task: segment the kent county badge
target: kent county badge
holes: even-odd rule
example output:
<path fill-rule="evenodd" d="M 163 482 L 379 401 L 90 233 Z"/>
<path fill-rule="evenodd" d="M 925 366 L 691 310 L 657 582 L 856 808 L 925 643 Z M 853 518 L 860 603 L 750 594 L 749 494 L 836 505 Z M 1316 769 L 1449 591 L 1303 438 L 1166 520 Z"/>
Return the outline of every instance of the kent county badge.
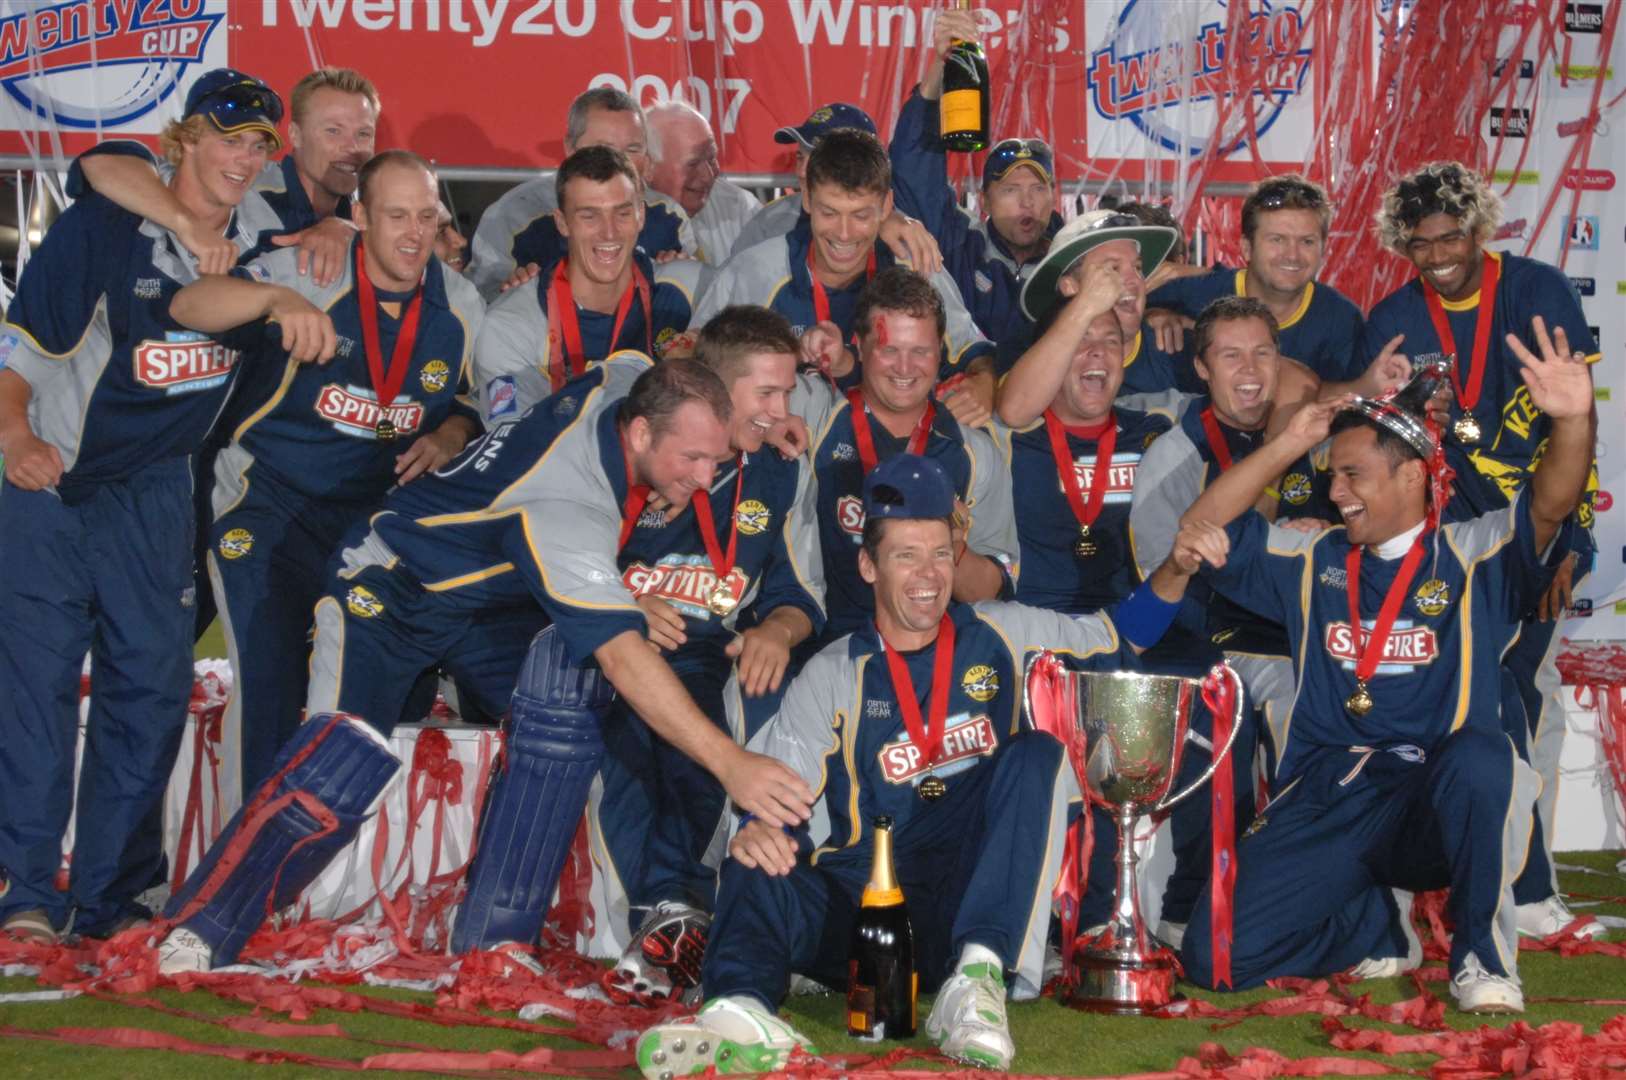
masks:
<path fill-rule="evenodd" d="M 968 697 L 980 703 L 988 703 L 999 691 L 999 681 L 997 673 L 992 667 L 985 665 L 975 665 L 968 669 L 962 677 L 962 688 Z"/>
<path fill-rule="evenodd" d="M 374 618 L 384 613 L 384 606 L 370 590 L 363 586 L 357 585 L 349 589 L 346 596 L 346 607 L 351 614 L 359 618 Z"/>
<path fill-rule="evenodd" d="M 420 382 L 424 390 L 428 393 L 437 393 L 445 389 L 449 381 L 450 371 L 449 367 L 444 361 L 436 359 L 426 362 L 420 372 Z"/>
<path fill-rule="evenodd" d="M 1449 587 L 1440 579 L 1430 579 L 1422 584 L 1414 595 L 1415 606 L 1420 613 L 1426 616 L 1437 616 L 1446 609 L 1450 602 Z"/>
<path fill-rule="evenodd" d="M 754 499 L 748 499 L 741 502 L 735 516 L 735 523 L 740 533 L 749 536 L 759 535 L 768 528 L 770 520 L 770 512 L 764 503 Z"/>
<path fill-rule="evenodd" d="M 1313 492 L 1309 478 L 1302 473 L 1294 472 L 1286 475 L 1283 479 L 1280 491 L 1283 500 L 1292 505 L 1297 506 L 1303 505 L 1310 497 Z"/>
<path fill-rule="evenodd" d="M 231 561 L 249 555 L 254 545 L 254 539 L 250 531 L 242 528 L 234 528 L 226 532 L 221 538 L 217 546 L 220 556 Z"/>

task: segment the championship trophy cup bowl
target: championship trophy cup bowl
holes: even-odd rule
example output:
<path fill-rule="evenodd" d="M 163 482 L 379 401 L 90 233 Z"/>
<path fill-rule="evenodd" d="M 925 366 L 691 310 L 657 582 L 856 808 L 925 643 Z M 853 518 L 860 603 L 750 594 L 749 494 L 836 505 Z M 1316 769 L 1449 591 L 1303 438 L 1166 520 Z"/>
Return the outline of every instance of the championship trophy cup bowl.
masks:
<path fill-rule="evenodd" d="M 1088 672 L 1069 669 L 1048 651 L 1031 662 L 1024 692 L 1029 715 L 1040 730 L 1051 730 L 1050 717 L 1064 729 L 1054 732 L 1067 747 L 1089 802 L 1112 812 L 1119 836 L 1113 914 L 1105 930 L 1082 942 L 1063 942 L 1063 949 L 1075 949 L 1079 977 L 1067 1003 L 1080 1010 L 1142 1016 L 1172 1001 L 1177 958 L 1148 934 L 1138 903 L 1136 827 L 1142 816 L 1160 821 L 1171 808 L 1207 783 L 1231 749 L 1241 725 L 1243 701 L 1240 680 L 1229 666 L 1217 665 L 1206 680 L 1131 672 Z M 1190 728 L 1194 710 L 1203 701 L 1205 684 L 1216 687 L 1228 679 L 1233 707 L 1228 737 L 1217 747 Z M 1204 772 L 1181 792 L 1173 790 L 1187 743 L 1193 741 L 1213 755 Z"/>

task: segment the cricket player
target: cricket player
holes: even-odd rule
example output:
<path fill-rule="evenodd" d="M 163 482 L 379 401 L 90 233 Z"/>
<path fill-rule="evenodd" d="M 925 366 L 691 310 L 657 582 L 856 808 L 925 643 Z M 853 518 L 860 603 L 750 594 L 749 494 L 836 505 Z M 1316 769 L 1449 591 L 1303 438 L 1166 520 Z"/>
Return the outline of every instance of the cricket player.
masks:
<path fill-rule="evenodd" d="M 1186 581 L 1203 561 L 1224 562 L 1222 530 L 1200 524 L 1184 532 L 1168 565 L 1113 613 L 1072 617 L 1009 603 L 962 604 L 951 600 L 954 561 L 964 536 L 953 524 L 956 494 L 948 476 L 933 460 L 906 453 L 882 463 L 865 479 L 863 574 L 875 593 L 873 622 L 828 646 L 795 678 L 777 714 L 751 744 L 791 765 L 819 796 L 812 825 L 789 831 L 747 814 L 731 842 L 703 973 L 706 1003 L 696 1016 L 651 1027 L 637 1042 L 638 1065 L 649 1080 L 704 1072 L 772 1072 L 784 1067 L 792 1049 L 817 1052 L 805 1037 L 774 1015 L 794 971 L 838 987 L 847 981 L 849 932 L 872 864 L 873 817 L 886 814 L 894 820 L 894 865 L 910 912 L 920 989 L 938 993 L 925 1032 L 946 1055 L 996 1070 L 1010 1067 L 1015 1051 L 1007 1021 L 1007 977 L 1031 996 L 1037 993 L 1065 829 L 1079 792 L 1062 745 L 1024 722 L 1023 689 L 1027 661 L 1043 649 L 1065 650 L 1084 669 L 1118 670 L 1165 628 Z"/>
<path fill-rule="evenodd" d="M 1464 1012 L 1522 1012 L 1513 882 L 1525 860 L 1540 780 L 1503 727 L 1502 659 L 1519 632 L 1521 616 L 1549 586 L 1553 565 L 1564 558 L 1593 457 L 1595 420 L 1590 370 L 1559 327 L 1550 338 L 1537 316 L 1538 356 L 1510 333 L 1503 340 L 1521 363 L 1529 399 L 1549 420 L 1547 449 L 1512 504 L 1465 521 L 1438 524 L 1448 477 L 1436 435 L 1396 403 L 1357 399 L 1349 410 L 1322 403 L 1299 411 L 1282 434 L 1211 482 L 1184 520 L 1227 525 L 1232 549 L 1227 566 L 1210 574 L 1215 589 L 1287 626 L 1294 668 L 1294 697 L 1274 797 L 1238 845 L 1231 969 L 1238 990 L 1281 976 L 1323 976 L 1377 955 L 1404 951 L 1407 916 L 1390 891 L 1449 888 L 1451 995 Z M 1334 502 L 1345 524 L 1313 533 L 1273 526 L 1250 508 L 1278 475 L 1330 433 Z M 1194 914 L 1181 957 L 1188 977 L 1205 986 L 1214 982 L 1206 900 Z"/>

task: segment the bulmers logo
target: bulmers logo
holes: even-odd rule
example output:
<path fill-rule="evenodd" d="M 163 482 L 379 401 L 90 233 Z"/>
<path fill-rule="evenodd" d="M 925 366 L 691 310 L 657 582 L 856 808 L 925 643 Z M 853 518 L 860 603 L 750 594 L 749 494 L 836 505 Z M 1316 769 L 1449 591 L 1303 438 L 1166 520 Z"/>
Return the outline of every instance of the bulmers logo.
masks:
<path fill-rule="evenodd" d="M 1266 4 L 1247 16 L 1240 37 L 1233 39 L 1227 27 L 1229 12 L 1220 0 L 1208 0 L 1202 17 L 1211 15 L 1212 21 L 1203 22 L 1193 38 L 1172 41 L 1168 27 L 1186 24 L 1184 11 L 1179 21 L 1168 20 L 1161 4 L 1130 0 L 1105 47 L 1092 53 L 1087 74 L 1089 98 L 1095 113 L 1106 120 L 1126 119 L 1163 148 L 1196 156 L 1208 150 L 1209 137 L 1190 133 L 1210 130 L 1213 124 L 1199 113 L 1194 122 L 1164 121 L 1162 110 L 1183 112 L 1182 106 L 1215 101 L 1233 92 L 1227 81 L 1227 60 L 1234 65 L 1239 54 L 1260 76 L 1252 92 L 1259 98 L 1249 131 L 1247 110 L 1232 109 L 1222 134 L 1223 152 L 1230 153 L 1271 129 L 1291 99 L 1301 92 L 1312 52 L 1298 7 Z"/>
<path fill-rule="evenodd" d="M 1519 107 L 1506 108 L 1493 107 L 1489 111 L 1489 131 L 1491 136 L 1500 136 L 1510 138 L 1524 138 L 1528 136 L 1531 118 L 1531 109 Z"/>
<path fill-rule="evenodd" d="M 1566 3 L 1564 10 L 1564 29 L 1571 34 L 1577 33 L 1602 34 L 1604 5 L 1600 3 Z"/>
<path fill-rule="evenodd" d="M 74 0 L 49 6 L 17 5 L 26 9 L 0 18 L 0 86 L 27 109 L 69 128 L 115 127 L 149 114 L 176 90 L 189 65 L 206 63 L 205 51 L 224 19 L 224 4 L 205 4 L 204 0 Z M 210 51 L 216 62 L 224 63 L 223 33 Z"/>

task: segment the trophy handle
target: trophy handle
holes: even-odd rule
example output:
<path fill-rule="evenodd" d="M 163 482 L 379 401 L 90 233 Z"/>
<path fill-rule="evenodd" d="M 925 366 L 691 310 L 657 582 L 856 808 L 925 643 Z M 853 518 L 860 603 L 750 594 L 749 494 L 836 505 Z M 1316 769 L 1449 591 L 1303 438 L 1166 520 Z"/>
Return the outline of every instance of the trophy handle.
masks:
<path fill-rule="evenodd" d="M 1229 736 L 1223 746 L 1215 749 L 1209 765 L 1198 779 L 1181 792 L 1166 796 L 1152 808 L 1152 814 L 1165 812 L 1203 786 L 1210 780 L 1226 755 L 1230 752 L 1241 729 L 1244 703 L 1243 687 L 1239 675 L 1227 664 L 1222 662 L 1211 669 L 1210 677 L 1218 676 L 1230 680 L 1233 703 L 1233 716 Z M 1192 737 L 1189 731 L 1187 737 Z"/>

